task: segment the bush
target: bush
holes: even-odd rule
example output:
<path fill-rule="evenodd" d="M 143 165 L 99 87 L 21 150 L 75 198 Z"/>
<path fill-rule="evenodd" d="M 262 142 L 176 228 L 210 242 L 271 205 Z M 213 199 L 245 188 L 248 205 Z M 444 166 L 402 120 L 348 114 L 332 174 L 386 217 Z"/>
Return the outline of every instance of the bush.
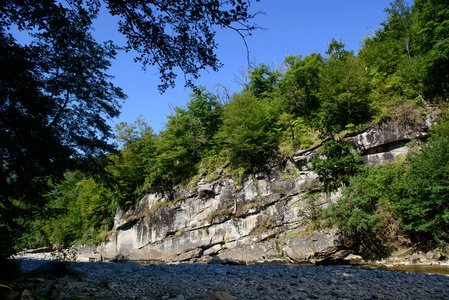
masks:
<path fill-rule="evenodd" d="M 223 120 L 224 125 L 220 134 L 220 139 L 224 149 L 223 153 L 227 153 L 229 155 L 232 165 L 238 167 L 247 167 L 262 165 L 267 159 L 273 155 L 276 144 L 275 136 L 271 129 L 274 123 L 276 114 L 273 113 L 275 102 L 265 99 L 260 100 L 248 92 L 244 92 L 235 95 L 233 101 L 224 107 Z"/>
<path fill-rule="evenodd" d="M 342 196 L 337 203 L 331 205 L 323 211 L 321 218 L 327 226 L 335 225 L 353 236 L 360 253 L 381 256 L 388 254 L 397 244 L 395 240 L 398 234 L 398 226 L 390 208 L 390 200 L 396 192 L 397 183 L 401 175 L 404 171 L 404 167 L 400 164 L 387 164 L 374 167 L 367 167 L 359 174 L 349 180 L 349 186 L 344 190 Z"/>
<path fill-rule="evenodd" d="M 405 242 L 414 242 L 422 248 L 432 248 L 449 243 L 449 138 L 446 131 L 439 126 L 433 131 L 437 133 L 418 152 L 410 153 L 404 162 L 364 168 L 363 172 L 350 179 L 348 185 L 339 201 L 324 210 L 320 220 L 327 226 L 335 225 L 356 238 L 361 251 L 368 252 L 378 255 L 385 255 L 395 248 Z M 400 241 L 401 234 L 406 234 L 406 238 Z"/>
<path fill-rule="evenodd" d="M 362 160 L 358 153 L 354 151 L 351 146 L 347 144 L 345 145 L 332 139 L 324 143 L 322 148 L 318 150 L 312 161 L 313 171 L 317 173 L 321 182 L 323 183 L 325 192 L 330 192 L 342 186 L 347 186 L 350 177 L 355 175 L 360 169 Z"/>
<path fill-rule="evenodd" d="M 392 207 L 402 221 L 404 230 L 408 231 L 418 242 L 428 243 L 439 242 L 449 242 L 449 138 L 445 136 L 439 136 L 431 139 L 428 144 L 424 145 L 419 153 L 413 156 L 409 156 L 408 160 L 409 168 L 400 183 L 398 192 L 395 197 Z"/>

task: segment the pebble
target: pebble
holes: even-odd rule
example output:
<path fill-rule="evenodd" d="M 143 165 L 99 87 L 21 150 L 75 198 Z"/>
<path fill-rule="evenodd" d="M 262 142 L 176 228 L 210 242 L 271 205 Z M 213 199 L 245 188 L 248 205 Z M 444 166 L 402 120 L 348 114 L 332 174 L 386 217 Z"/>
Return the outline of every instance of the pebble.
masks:
<path fill-rule="evenodd" d="M 449 276 L 360 268 L 350 268 L 342 266 L 300 266 L 296 267 L 277 265 L 251 265 L 245 266 L 213 264 L 177 264 L 173 265 L 161 264 L 143 266 L 132 263 L 80 263 L 69 263 L 71 267 L 85 273 L 87 277 L 56 277 L 39 275 L 45 278 L 45 284 L 34 284 L 34 288 L 28 288 L 31 293 L 37 297 L 42 297 L 56 291 L 59 299 L 114 299 L 166 299 L 170 300 L 223 299 L 334 299 L 427 299 L 449 299 Z M 22 260 L 22 267 L 24 271 L 34 269 L 45 261 Z"/>

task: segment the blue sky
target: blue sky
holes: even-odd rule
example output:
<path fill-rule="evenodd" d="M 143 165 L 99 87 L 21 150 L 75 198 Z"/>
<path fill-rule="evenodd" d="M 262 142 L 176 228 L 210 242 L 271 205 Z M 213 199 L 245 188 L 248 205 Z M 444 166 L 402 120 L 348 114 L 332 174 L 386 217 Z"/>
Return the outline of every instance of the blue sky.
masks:
<path fill-rule="evenodd" d="M 306 55 L 316 52 L 324 54 L 331 39 L 336 38 L 346 44 L 346 49 L 356 52 L 362 39 L 381 27 L 380 23 L 386 19 L 384 9 L 390 6 L 391 0 L 261 0 L 261 2 L 252 2 L 251 11 L 264 11 L 266 15 L 259 15 L 254 21 L 257 25 L 267 29 L 255 32 L 247 39 L 251 61 L 262 63 L 275 67 L 282 64 L 286 55 Z M 158 71 L 155 67 L 149 67 L 146 72 L 141 69 L 141 64 L 133 62 L 134 53 L 121 52 L 113 62 L 109 73 L 116 78 L 112 81 L 129 96 L 123 105 L 121 116 L 109 122 L 113 126 L 121 122 L 133 123 L 141 114 L 156 133 L 164 129 L 164 125 L 170 112 L 169 105 L 184 106 L 189 99 L 190 90 L 184 88 L 183 77 L 180 73 L 176 88 L 167 90 L 162 96 L 156 88 L 159 82 Z M 244 43 L 235 32 L 218 30 L 217 35 L 218 46 L 217 54 L 224 66 L 218 73 L 211 71 L 204 71 L 196 84 L 205 86 L 208 91 L 215 92 L 217 83 L 229 87 L 231 91 L 236 92 L 240 90 L 239 86 L 233 82 L 247 66 L 247 55 Z M 99 41 L 113 39 L 118 45 L 124 45 L 125 40 L 116 30 L 116 21 L 104 11 L 94 25 L 95 29 L 94 35 Z"/>

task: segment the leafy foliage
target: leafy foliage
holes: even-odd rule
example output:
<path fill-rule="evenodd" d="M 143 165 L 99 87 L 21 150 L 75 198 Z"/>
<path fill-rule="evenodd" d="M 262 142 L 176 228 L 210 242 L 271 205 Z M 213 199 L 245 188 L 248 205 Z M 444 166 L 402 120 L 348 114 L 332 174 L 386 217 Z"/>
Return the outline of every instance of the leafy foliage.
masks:
<path fill-rule="evenodd" d="M 276 87 L 279 77 L 279 72 L 271 71 L 267 65 L 263 64 L 259 64 L 259 66 L 250 71 L 248 88 L 255 97 L 260 99 L 268 96 L 275 91 Z"/>
<path fill-rule="evenodd" d="M 287 97 L 289 112 L 304 115 L 308 123 L 312 111 L 316 110 L 319 106 L 319 101 L 318 90 L 319 92 L 320 73 L 323 69 L 324 59 L 320 54 L 314 53 L 302 59 L 302 57 L 286 57 L 287 69 L 282 78 L 281 85 L 282 93 Z"/>
<path fill-rule="evenodd" d="M 317 151 L 312 161 L 313 171 L 317 173 L 321 182 L 323 183 L 324 189 L 326 192 L 330 192 L 342 186 L 344 187 L 349 184 L 349 179 L 359 171 L 362 160 L 358 153 L 354 151 L 350 145 L 344 145 L 332 139 L 323 144 L 322 148 Z"/>
<path fill-rule="evenodd" d="M 347 188 L 343 190 L 343 195 L 339 198 L 337 203 L 331 205 L 322 212 L 321 219 L 328 225 L 335 225 L 354 236 L 359 252 L 365 254 L 386 255 L 391 251 L 394 244 L 398 247 L 397 243 L 393 243 L 392 238 L 396 239 L 399 234 L 396 232 L 391 233 L 391 228 L 396 227 L 391 223 L 391 211 L 390 207 L 392 198 L 399 183 L 399 177 L 404 171 L 404 166 L 400 164 L 387 164 L 374 167 L 368 167 L 356 176 L 349 179 Z"/>
<path fill-rule="evenodd" d="M 65 8 L 60 2 L 52 0 L 25 1 L 16 1 L 8 0 L 3 3 L 1 10 L 3 24 L 8 26 L 12 23 L 18 25 L 20 30 L 28 30 L 32 29 L 45 30 L 50 23 L 60 21 L 67 13 L 78 12 L 88 28 L 92 19 L 97 17 L 103 4 L 112 16 L 120 16 L 119 30 L 127 39 L 125 50 L 135 50 L 140 54 L 136 59 L 145 68 L 149 65 L 156 65 L 159 69 L 161 83 L 158 88 L 163 92 L 169 87 L 175 85 L 176 73 L 177 68 L 184 74 L 186 86 L 193 87 L 193 80 L 198 78 L 201 70 L 208 68 L 217 71 L 221 65 L 215 53 L 217 46 L 215 38 L 217 28 L 226 29 L 234 31 L 243 38 L 248 34 L 257 29 L 257 26 L 249 22 L 260 12 L 250 13 L 249 9 L 250 3 L 239 0 L 224 1 L 208 0 L 204 1 L 200 0 L 164 1 L 125 1 L 107 0 L 99 1 L 77 0 L 67 0 L 66 6 L 71 9 Z M 65 39 L 63 29 L 61 43 L 69 42 Z"/>
<path fill-rule="evenodd" d="M 370 99 L 369 95 L 370 89 L 370 83 L 359 60 L 351 53 L 342 50 L 338 50 L 343 53 L 337 54 L 333 53 L 327 62 L 327 67 L 323 70 L 320 81 L 320 90 L 321 106 L 319 112 L 319 125 L 325 133 L 336 133 L 348 127 L 353 127 L 364 123 L 368 123 L 371 119 Z"/>
<path fill-rule="evenodd" d="M 107 7 L 112 15 L 117 15 L 123 18 L 119 23 L 120 30 L 127 38 L 128 43 L 126 49 L 133 49 L 142 54 L 136 59 L 142 62 L 144 66 L 148 64 L 159 66 L 161 83 L 158 88 L 163 92 L 169 87 L 175 85 L 176 74 L 173 68 L 180 68 L 186 79 L 186 86 L 193 86 L 192 79 L 198 79 L 200 70 L 207 68 L 217 71 L 221 65 L 214 52 L 217 47 L 215 40 L 215 27 L 234 30 L 243 37 L 258 27 L 248 22 L 257 14 L 249 14 L 249 2 L 244 2 L 240 0 L 224 1 L 207 0 L 181 1 L 115 1 L 105 0 Z"/>
<path fill-rule="evenodd" d="M 108 156 L 109 163 L 107 167 L 107 172 L 109 176 L 102 180 L 108 182 L 108 186 L 112 186 L 115 202 L 117 207 L 125 207 L 133 204 L 137 202 L 145 190 L 145 184 L 147 179 L 148 169 L 147 164 L 154 159 L 156 146 L 156 136 L 153 132 L 152 128 L 145 123 L 144 119 L 140 117 L 133 124 L 121 123 L 115 127 L 116 134 L 115 139 L 121 143 L 122 147 L 120 151 Z"/>
<path fill-rule="evenodd" d="M 233 101 L 224 108 L 223 117 L 223 125 L 220 137 L 224 145 L 224 149 L 228 152 L 231 160 L 236 166 L 243 166 L 247 168 L 253 166 L 257 166 L 264 162 L 269 157 L 273 155 L 275 141 L 273 132 L 270 129 L 273 123 L 270 104 L 270 100 L 264 99 L 259 100 L 249 92 L 243 92 L 240 94 L 235 95 Z"/>
<path fill-rule="evenodd" d="M 435 101 L 439 102 L 447 100 L 447 93 L 449 86 L 449 78 L 448 74 L 449 64 L 449 42 L 448 38 L 449 34 L 449 9 L 445 0 L 437 0 L 427 1 L 417 0 L 412 10 L 417 17 L 416 31 L 417 45 L 418 51 L 423 57 L 423 65 L 425 76 L 423 79 L 425 84 L 425 93 Z"/>
<path fill-rule="evenodd" d="M 11 248 L 25 230 L 29 224 L 25 221 L 34 214 L 27 211 L 31 208 L 36 210 L 45 203 L 44 194 L 50 190 L 49 182 L 60 180 L 66 170 L 89 167 L 89 157 L 104 155 L 113 149 L 107 140 L 111 137 L 110 129 L 105 120 L 117 116 L 119 112 L 120 101 L 125 97 L 122 91 L 110 83 L 106 72 L 110 64 L 109 60 L 115 56 L 116 48 L 109 43 L 100 46 L 86 30 L 90 25 L 90 20 L 82 10 L 69 10 L 46 1 L 41 7 L 28 6 L 22 7 L 23 3 L 7 1 L 1 8 L 2 20 L 0 31 L 0 110 L 1 116 L 0 125 L 1 193 L 0 197 L 2 221 L 8 231 L 2 233 L 1 242 Z M 30 29 L 36 26 L 41 28 L 34 33 L 36 40 L 28 45 L 21 45 L 4 29 L 14 23 L 21 29 Z"/>
<path fill-rule="evenodd" d="M 397 214 L 402 221 L 404 230 L 410 232 L 417 241 L 424 242 L 428 241 L 445 242 L 449 242 L 449 166 L 447 162 L 449 161 L 449 139 L 445 136 L 435 137 L 427 144 L 422 147 L 418 155 L 409 157 L 409 167 L 406 174 L 403 176 L 401 184 L 395 200 L 392 204 L 392 208 Z"/>
<path fill-rule="evenodd" d="M 165 130 L 160 133 L 157 143 L 157 157 L 153 167 L 157 172 L 155 179 L 155 183 L 166 188 L 187 179 L 198 171 L 197 164 L 204 156 L 213 154 L 215 145 L 213 139 L 215 133 L 219 130 L 221 123 L 222 108 L 216 97 L 202 89 L 191 95 L 191 99 L 186 108 L 174 107 L 174 114 L 168 117 L 168 121 Z"/>
<path fill-rule="evenodd" d="M 74 172 L 66 174 L 66 181 L 54 187 L 50 200 L 46 208 L 52 217 L 46 219 L 43 229 L 49 242 L 54 245 L 69 245 L 75 241 L 84 244 L 101 242 L 104 238 L 104 233 L 108 232 L 112 225 L 113 218 L 111 212 L 112 204 L 110 191 L 104 186 L 96 183 L 93 178 L 84 175 L 78 172 Z"/>
<path fill-rule="evenodd" d="M 418 152 L 409 154 L 406 161 L 397 163 L 365 168 L 361 173 L 349 180 L 349 184 L 339 201 L 325 210 L 322 217 L 328 225 L 335 225 L 357 236 L 362 247 L 361 251 L 377 253 L 383 255 L 399 246 L 401 242 L 397 238 L 405 234 L 414 242 L 423 248 L 432 247 L 436 245 L 448 243 L 449 210 L 448 153 L 449 141 L 447 135 L 447 129 L 442 129 L 447 120 L 437 126 L 434 135 L 427 144 L 423 145 Z"/>

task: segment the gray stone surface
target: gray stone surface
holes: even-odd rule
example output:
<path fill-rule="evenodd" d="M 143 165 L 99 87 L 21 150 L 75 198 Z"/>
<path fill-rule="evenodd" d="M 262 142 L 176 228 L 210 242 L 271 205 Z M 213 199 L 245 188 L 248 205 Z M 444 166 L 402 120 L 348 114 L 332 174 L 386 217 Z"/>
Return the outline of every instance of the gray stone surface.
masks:
<path fill-rule="evenodd" d="M 217 264 L 213 265 L 195 264 L 187 264 L 167 265 L 163 264 L 143 266 L 143 270 L 127 273 L 121 273 L 122 263 L 75 263 L 74 265 L 88 274 L 87 280 L 73 280 L 61 284 L 56 277 L 44 278 L 42 284 L 36 285 L 34 277 L 24 277 L 20 283 L 30 287 L 27 295 L 32 296 L 57 294 L 60 300 L 73 299 L 74 295 L 79 299 L 180 299 L 188 300 L 221 299 L 277 299 L 281 300 L 308 299 L 447 299 L 449 292 L 449 276 L 431 275 L 420 273 L 410 273 L 363 268 L 330 266 L 301 266 L 259 265 L 241 266 Z M 26 269 L 36 268 L 37 261 L 23 261 L 22 265 Z"/>

